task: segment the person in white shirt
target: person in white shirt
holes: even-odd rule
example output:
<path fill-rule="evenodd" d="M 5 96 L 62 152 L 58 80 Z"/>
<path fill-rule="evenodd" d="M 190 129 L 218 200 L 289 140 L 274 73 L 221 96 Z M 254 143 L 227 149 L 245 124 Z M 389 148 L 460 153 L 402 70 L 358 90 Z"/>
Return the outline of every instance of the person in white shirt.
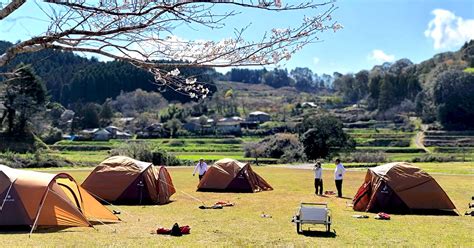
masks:
<path fill-rule="evenodd" d="M 335 182 L 336 188 L 338 192 L 338 197 L 342 197 L 342 189 L 343 177 L 345 173 L 345 169 L 343 165 L 340 160 L 341 159 L 336 159 L 335 162 L 336 166 L 335 171 L 334 177 L 335 175 Z"/>
<path fill-rule="evenodd" d="M 200 158 L 199 162 L 197 164 L 194 169 L 193 174 L 194 177 L 196 173 L 196 171 L 198 172 L 199 180 L 201 180 L 206 172 L 208 167 L 206 162 L 205 162 L 203 158 Z"/>
<path fill-rule="evenodd" d="M 317 194 L 322 195 L 323 193 L 323 187 L 322 172 L 321 163 L 319 162 L 317 162 L 314 167 L 314 175 L 315 179 L 314 180 L 315 194 Z"/>

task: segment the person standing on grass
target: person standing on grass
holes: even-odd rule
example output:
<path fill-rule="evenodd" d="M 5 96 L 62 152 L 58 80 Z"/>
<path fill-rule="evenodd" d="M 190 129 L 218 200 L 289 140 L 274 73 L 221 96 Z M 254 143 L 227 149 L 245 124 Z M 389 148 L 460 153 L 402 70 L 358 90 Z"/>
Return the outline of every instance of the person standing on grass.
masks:
<path fill-rule="evenodd" d="M 335 182 L 336 188 L 338 192 L 338 197 L 342 197 L 342 189 L 343 177 L 346 171 L 343 165 L 340 160 L 341 159 L 336 159 L 335 162 L 336 166 L 335 171 Z"/>
<path fill-rule="evenodd" d="M 314 173 L 315 178 L 314 180 L 315 194 L 317 195 L 319 191 L 319 195 L 322 195 L 323 193 L 323 187 L 322 172 L 321 163 L 318 161 L 315 165 L 313 170 L 314 170 L 315 175 Z"/>
<path fill-rule="evenodd" d="M 199 182 L 202 179 L 205 174 L 207 170 L 207 164 L 202 157 L 197 164 L 194 169 L 193 174 L 194 177 L 197 170 L 198 172 L 199 178 Z"/>

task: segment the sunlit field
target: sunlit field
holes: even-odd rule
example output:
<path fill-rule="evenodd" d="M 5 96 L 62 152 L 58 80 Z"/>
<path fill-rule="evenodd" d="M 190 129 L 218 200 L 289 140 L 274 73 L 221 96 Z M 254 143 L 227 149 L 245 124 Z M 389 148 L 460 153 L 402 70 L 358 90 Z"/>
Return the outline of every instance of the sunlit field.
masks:
<path fill-rule="evenodd" d="M 108 206 L 112 209 L 120 210 L 122 223 L 107 225 L 98 225 L 94 228 L 71 228 L 63 230 L 38 230 L 29 238 L 27 233 L 0 233 L 0 241 L 3 247 L 15 246 L 20 247 L 31 246 L 40 247 L 71 246 L 91 247 L 120 246 L 145 247 L 154 246 L 208 247 L 223 246 L 323 246 L 329 247 L 358 246 L 450 247 L 474 247 L 474 236 L 472 232 L 474 225 L 474 218 L 466 216 L 439 216 L 393 215 L 391 220 L 387 221 L 374 220 L 372 212 L 369 219 L 357 219 L 350 216 L 361 213 L 355 212 L 347 205 L 365 177 L 365 170 L 349 171 L 346 175 L 343 188 L 345 198 L 325 197 L 316 197 L 313 193 L 313 176 L 311 170 L 281 168 L 276 167 L 254 167 L 254 169 L 274 187 L 275 191 L 247 194 L 196 192 L 197 177 L 192 177 L 192 167 L 177 167 L 169 169 L 178 192 L 172 196 L 173 202 L 160 206 Z M 328 202 L 333 215 L 333 234 L 327 235 L 322 232 L 313 232 L 308 235 L 298 235 L 294 226 L 290 221 L 297 207 L 300 202 Z M 465 212 L 471 197 L 474 193 L 474 178 L 472 173 L 466 175 L 434 174 L 433 176 L 449 195 L 461 214 Z M 158 226 L 170 227 L 175 223 L 191 226 L 191 234 L 181 237 L 164 236 L 151 234 Z M 202 204 L 195 197 L 210 205 L 219 200 L 235 202 L 236 206 L 218 210 L 202 210 L 197 207 Z M 64 169 L 80 181 L 84 180 L 91 168 L 81 169 Z M 323 172 L 325 190 L 335 190 L 331 169 Z M 261 213 L 271 214 L 273 218 L 260 218 Z M 325 226 L 314 226 L 313 230 L 323 231 Z M 467 164 L 471 169 L 473 165 Z"/>

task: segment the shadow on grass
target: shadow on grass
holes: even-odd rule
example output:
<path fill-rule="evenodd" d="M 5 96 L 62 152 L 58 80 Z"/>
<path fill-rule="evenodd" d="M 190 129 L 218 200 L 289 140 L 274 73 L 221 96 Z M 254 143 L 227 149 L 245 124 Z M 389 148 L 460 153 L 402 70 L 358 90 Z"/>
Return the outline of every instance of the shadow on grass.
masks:
<path fill-rule="evenodd" d="M 72 226 L 41 226 L 36 228 L 33 232 L 33 234 L 43 234 L 60 232 L 63 233 L 81 232 L 84 230 L 78 230 L 76 229 Z M 0 235 L 17 234 L 29 234 L 31 231 L 31 227 L 26 225 L 21 225 L 17 226 L 0 226 Z M 112 227 L 112 225 L 121 223 L 119 221 L 114 222 L 110 221 L 103 222 L 93 221 L 89 221 L 95 226 L 99 226 L 104 225 Z"/>
<path fill-rule="evenodd" d="M 333 232 L 319 231 L 308 230 L 304 231 L 300 234 L 309 237 L 313 237 L 330 238 L 335 238 L 337 235 L 335 231 Z"/>
<path fill-rule="evenodd" d="M 316 197 L 329 198 L 329 196 L 327 195 L 321 195 L 317 194 L 315 195 Z"/>
<path fill-rule="evenodd" d="M 149 201 L 144 201 L 140 203 L 140 202 L 136 200 L 124 201 L 119 201 L 111 203 L 110 202 L 100 201 L 103 205 L 110 206 L 111 206 L 111 208 L 115 207 L 117 208 L 123 206 L 143 206 L 141 207 L 154 206 L 167 205 L 172 203 L 176 201 L 171 199 L 167 202 L 163 203 L 157 203 Z"/>
<path fill-rule="evenodd" d="M 349 200 L 353 200 L 352 199 L 351 197 L 346 197 L 342 196 L 344 197 L 335 197 L 337 198 Z"/>
<path fill-rule="evenodd" d="M 27 226 L 2 226 L 4 227 L 0 227 L 0 234 L 29 234 L 31 230 L 31 227 Z M 70 230 L 65 230 L 69 228 L 70 227 L 40 227 L 33 231 L 33 233 L 45 233 L 66 232 L 74 232 L 76 231 Z"/>

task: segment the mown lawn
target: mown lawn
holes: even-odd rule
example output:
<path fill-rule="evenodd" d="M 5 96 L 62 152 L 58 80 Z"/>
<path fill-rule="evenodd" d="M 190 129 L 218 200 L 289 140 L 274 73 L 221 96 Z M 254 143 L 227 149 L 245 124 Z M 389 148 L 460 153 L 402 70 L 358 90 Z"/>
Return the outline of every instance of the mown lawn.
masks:
<path fill-rule="evenodd" d="M 120 247 L 186 247 L 281 246 L 287 247 L 316 246 L 332 247 L 351 246 L 361 246 L 390 247 L 394 246 L 413 247 L 474 247 L 474 237 L 472 233 L 474 222 L 472 217 L 464 216 L 436 216 L 392 215 L 391 221 L 380 221 L 373 219 L 373 214 L 369 214 L 370 219 L 357 219 L 350 217 L 357 213 L 345 205 L 351 200 L 332 197 L 325 198 L 313 196 L 313 180 L 312 171 L 273 167 L 254 167 L 275 189 L 274 191 L 251 194 L 211 193 L 195 192 L 197 179 L 191 176 L 192 167 L 169 168 L 178 192 L 172 198 L 174 202 L 161 206 L 128 206 L 110 207 L 113 209 L 122 208 L 122 223 L 107 226 L 100 225 L 96 226 L 97 230 L 90 228 L 71 228 L 56 232 L 50 231 L 36 232 L 29 239 L 27 234 L 0 234 L 1 247 L 23 247 L 27 246 L 44 247 L 103 247 L 107 246 Z M 333 214 L 335 237 L 317 237 L 298 235 L 290 220 L 297 206 L 301 202 L 328 202 Z M 461 213 L 465 211 L 474 187 L 474 175 L 434 175 L 437 181 L 446 191 Z M 187 224 L 191 226 L 191 234 L 183 237 L 173 237 L 150 234 L 157 226 L 169 227 L 176 222 L 182 225 Z M 366 171 L 349 171 L 344 182 L 344 196 L 352 197 L 362 182 Z M 198 198 L 209 204 L 219 200 L 231 200 L 236 206 L 220 210 L 201 210 L 197 208 L 201 203 L 192 198 L 188 194 Z M 82 181 L 91 169 L 81 170 L 68 170 L 78 181 Z M 324 174 L 325 189 L 335 190 L 331 178 L 331 171 L 325 169 Z M 274 218 L 260 218 L 262 212 L 272 215 Z M 316 230 L 323 230 L 322 226 L 316 226 Z"/>

